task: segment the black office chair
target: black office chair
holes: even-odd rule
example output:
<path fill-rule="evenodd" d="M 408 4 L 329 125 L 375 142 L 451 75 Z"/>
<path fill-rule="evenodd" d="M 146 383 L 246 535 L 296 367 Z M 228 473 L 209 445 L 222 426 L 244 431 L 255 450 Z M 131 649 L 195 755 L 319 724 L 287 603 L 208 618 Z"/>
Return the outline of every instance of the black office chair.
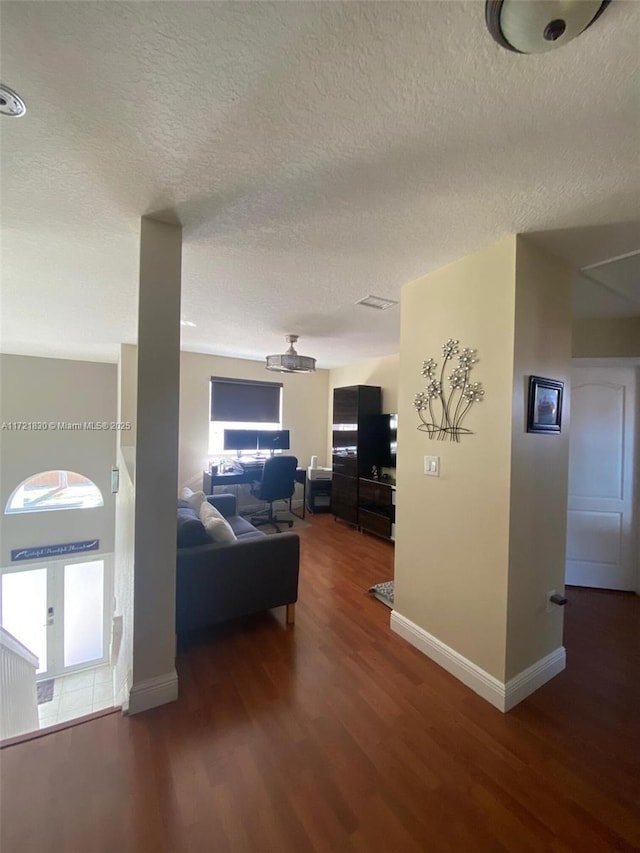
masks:
<path fill-rule="evenodd" d="M 255 487 L 251 487 L 251 494 L 268 503 L 268 508 L 263 512 L 250 519 L 255 526 L 271 524 L 280 532 L 279 524 L 286 524 L 290 529 L 293 525 L 293 520 L 278 519 L 273 508 L 274 500 L 290 500 L 295 490 L 295 478 L 298 461 L 295 456 L 279 456 L 268 458 L 265 462 L 261 482 Z"/>

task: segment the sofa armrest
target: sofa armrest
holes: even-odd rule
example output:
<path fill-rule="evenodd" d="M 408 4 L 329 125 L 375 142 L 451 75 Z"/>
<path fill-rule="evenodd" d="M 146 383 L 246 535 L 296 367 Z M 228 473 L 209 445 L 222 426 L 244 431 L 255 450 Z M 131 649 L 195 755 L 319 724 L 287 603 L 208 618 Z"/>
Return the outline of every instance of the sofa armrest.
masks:
<path fill-rule="evenodd" d="M 215 495 L 207 496 L 207 501 L 221 513 L 225 517 L 237 515 L 237 497 L 233 494 L 225 493 Z"/>
<path fill-rule="evenodd" d="M 207 545 L 178 550 L 176 589 L 176 630 L 178 634 L 206 627 L 226 620 L 296 602 L 298 593 L 299 555 L 299 536 L 294 533 L 282 533 L 277 535 L 244 539 L 228 545 Z"/>

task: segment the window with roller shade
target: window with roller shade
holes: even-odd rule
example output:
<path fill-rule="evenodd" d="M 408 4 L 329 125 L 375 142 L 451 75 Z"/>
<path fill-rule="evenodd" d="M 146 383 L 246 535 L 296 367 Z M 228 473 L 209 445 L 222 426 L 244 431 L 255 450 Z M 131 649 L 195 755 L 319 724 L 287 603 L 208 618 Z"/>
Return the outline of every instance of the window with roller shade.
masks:
<path fill-rule="evenodd" d="M 224 445 L 224 429 L 276 430 L 281 428 L 282 394 L 282 383 L 266 382 L 218 377 L 212 377 L 210 384 L 210 410 L 209 455 L 225 454 Z M 241 451 L 250 451 L 256 448 L 235 448 Z"/>

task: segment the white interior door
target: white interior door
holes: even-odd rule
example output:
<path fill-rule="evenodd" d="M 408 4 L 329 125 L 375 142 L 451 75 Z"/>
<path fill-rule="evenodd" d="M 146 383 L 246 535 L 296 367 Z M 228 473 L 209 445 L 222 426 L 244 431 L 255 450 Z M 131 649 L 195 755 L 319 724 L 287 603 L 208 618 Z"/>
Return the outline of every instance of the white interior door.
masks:
<path fill-rule="evenodd" d="M 634 368 L 611 368 L 575 367 L 572 373 L 570 438 L 569 487 L 567 533 L 566 584 L 622 590 L 636 590 L 638 569 L 635 547 L 634 453 L 636 405 L 636 373 Z"/>

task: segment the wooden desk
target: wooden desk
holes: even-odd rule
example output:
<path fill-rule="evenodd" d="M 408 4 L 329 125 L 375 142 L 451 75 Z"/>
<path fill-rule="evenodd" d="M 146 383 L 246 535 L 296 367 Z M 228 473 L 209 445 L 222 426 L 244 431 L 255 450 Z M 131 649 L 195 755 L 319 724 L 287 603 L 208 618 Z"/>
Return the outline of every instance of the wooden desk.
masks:
<path fill-rule="evenodd" d="M 235 485 L 248 484 L 255 482 L 259 482 L 261 472 L 257 466 L 252 466 L 252 470 L 235 473 L 212 474 L 208 471 L 203 471 L 203 490 L 206 495 L 212 495 L 216 486 L 226 487 Z M 289 501 L 290 507 L 290 511 L 295 515 L 304 519 L 306 514 L 306 485 L 307 477 L 305 468 L 296 468 L 295 481 L 303 486 L 303 491 L 302 514 L 294 513 L 292 507 L 291 500 Z"/>
<path fill-rule="evenodd" d="M 212 474 L 207 471 L 203 471 L 203 490 L 206 495 L 213 495 L 215 486 L 221 486 L 225 487 L 234 485 L 245 484 L 253 482 L 254 478 L 245 473 Z"/>

